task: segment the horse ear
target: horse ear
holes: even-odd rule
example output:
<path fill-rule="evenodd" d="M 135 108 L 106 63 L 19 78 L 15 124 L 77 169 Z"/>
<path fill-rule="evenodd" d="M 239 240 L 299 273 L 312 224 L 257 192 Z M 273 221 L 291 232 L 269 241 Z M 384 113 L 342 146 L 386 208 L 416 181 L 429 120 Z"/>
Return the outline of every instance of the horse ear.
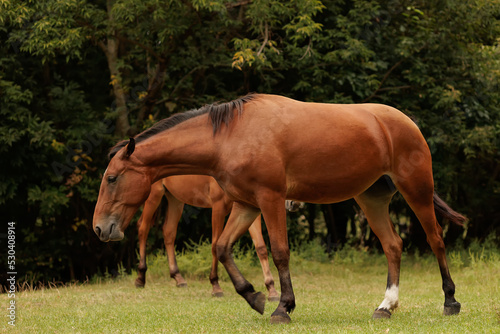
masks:
<path fill-rule="evenodd" d="M 127 158 L 131 156 L 135 149 L 135 139 L 131 137 L 129 142 L 126 147 L 126 152 L 125 157 Z"/>

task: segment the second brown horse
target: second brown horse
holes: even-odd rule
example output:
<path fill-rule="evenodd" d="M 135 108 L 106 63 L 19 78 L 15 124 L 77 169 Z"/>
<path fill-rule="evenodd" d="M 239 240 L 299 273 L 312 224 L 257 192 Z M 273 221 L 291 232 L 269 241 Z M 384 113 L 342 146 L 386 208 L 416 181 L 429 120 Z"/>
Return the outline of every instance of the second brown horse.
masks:
<path fill-rule="evenodd" d="M 201 175 L 181 175 L 165 178 L 153 184 L 148 198 L 144 204 L 143 212 L 138 222 L 138 230 L 140 261 L 138 269 L 138 276 L 135 282 L 136 287 L 145 287 L 147 266 L 146 259 L 146 245 L 149 232 L 154 222 L 154 215 L 164 195 L 167 199 L 168 206 L 163 229 L 164 242 L 168 259 L 170 275 L 176 281 L 177 287 L 185 286 L 186 282 L 180 273 L 177 265 L 174 242 L 176 237 L 178 224 L 185 204 L 198 207 L 212 209 L 212 264 L 209 278 L 212 285 L 212 295 L 218 297 L 223 296 L 223 292 L 219 284 L 217 271 L 218 263 L 216 252 L 216 243 L 223 230 L 225 218 L 231 210 L 233 203 L 212 177 Z M 267 249 L 262 235 L 260 215 L 250 227 L 249 231 L 262 267 L 269 301 L 279 301 L 279 295 L 275 289 L 274 282 L 269 265 Z"/>

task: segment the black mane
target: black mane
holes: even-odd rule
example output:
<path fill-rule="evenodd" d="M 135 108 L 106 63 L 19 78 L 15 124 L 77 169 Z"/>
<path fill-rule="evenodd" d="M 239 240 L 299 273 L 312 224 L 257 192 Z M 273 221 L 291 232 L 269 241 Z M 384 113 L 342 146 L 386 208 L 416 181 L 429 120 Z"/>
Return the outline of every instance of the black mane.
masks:
<path fill-rule="evenodd" d="M 233 117 L 235 108 L 240 115 L 243 110 L 243 105 L 255 98 L 255 95 L 250 94 L 235 100 L 221 104 L 217 103 L 206 105 L 198 109 L 194 109 L 186 112 L 175 114 L 168 118 L 162 120 L 155 124 L 150 128 L 142 132 L 136 136 L 134 138 L 137 144 L 157 134 L 173 127 L 189 119 L 208 113 L 210 119 L 212 123 L 214 134 L 221 128 L 223 122 L 227 126 Z M 108 156 L 110 160 L 121 148 L 126 146 L 129 142 L 128 139 L 120 142 L 110 149 Z"/>

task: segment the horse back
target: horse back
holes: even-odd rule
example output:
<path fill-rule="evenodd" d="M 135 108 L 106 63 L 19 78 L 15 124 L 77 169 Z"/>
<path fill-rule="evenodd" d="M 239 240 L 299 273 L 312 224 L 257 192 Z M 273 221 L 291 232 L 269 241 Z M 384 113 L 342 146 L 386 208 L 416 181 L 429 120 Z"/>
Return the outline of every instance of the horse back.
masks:
<path fill-rule="evenodd" d="M 338 104 L 308 103 L 271 95 L 259 95 L 247 104 L 231 132 L 231 148 L 232 169 L 254 169 L 248 171 L 255 180 L 262 179 L 267 185 L 271 179 L 275 180 L 277 190 L 280 183 L 286 185 L 287 198 L 313 202 L 334 202 L 352 197 L 365 190 L 382 175 L 391 173 L 400 154 L 406 149 L 424 151 L 428 149 L 419 130 L 409 118 L 395 108 L 380 104 Z M 242 161 L 242 167 L 237 167 L 238 161 Z"/>

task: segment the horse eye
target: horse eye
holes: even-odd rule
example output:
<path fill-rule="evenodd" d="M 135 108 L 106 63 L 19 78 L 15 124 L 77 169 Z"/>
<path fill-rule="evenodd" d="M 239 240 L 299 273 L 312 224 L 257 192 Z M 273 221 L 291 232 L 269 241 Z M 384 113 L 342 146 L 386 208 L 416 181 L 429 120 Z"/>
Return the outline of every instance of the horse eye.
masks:
<path fill-rule="evenodd" d="M 115 176 L 108 176 L 107 179 L 108 183 L 112 183 L 116 182 L 117 177 Z"/>

